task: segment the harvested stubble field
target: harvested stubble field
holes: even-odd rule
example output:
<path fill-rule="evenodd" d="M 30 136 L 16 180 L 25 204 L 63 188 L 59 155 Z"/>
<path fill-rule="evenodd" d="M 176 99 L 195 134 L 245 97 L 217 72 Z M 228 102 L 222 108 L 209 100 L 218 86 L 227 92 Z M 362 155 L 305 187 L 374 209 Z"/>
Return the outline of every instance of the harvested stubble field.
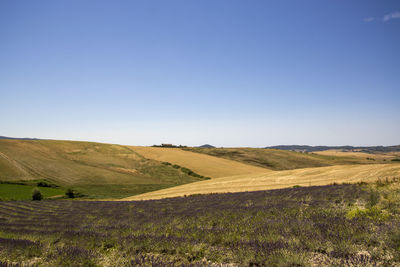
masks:
<path fill-rule="evenodd" d="M 344 151 L 332 149 L 333 150 L 316 151 L 311 153 L 314 154 L 326 156 L 331 156 L 361 158 L 377 161 L 380 162 L 384 160 L 387 161 L 400 157 L 400 153 L 398 152 L 374 153 L 376 154 L 362 152 L 360 151 Z"/>
<path fill-rule="evenodd" d="M 0 265 L 11 263 L 29 263 L 41 266 L 170 266 L 184 265 L 199 266 L 226 264 L 242 266 L 316 266 L 326 265 L 369 266 L 383 265 L 390 266 L 400 265 L 400 187 L 398 182 L 380 181 L 375 184 L 335 185 L 225 194 L 200 195 L 183 198 L 133 202 L 69 201 L 58 200 L 37 202 L 27 201 L 0 202 Z"/>
<path fill-rule="evenodd" d="M 400 164 L 371 164 L 367 165 L 343 165 L 313 168 L 309 168 L 281 171 L 270 171 L 258 174 L 233 176 L 197 182 L 146 193 L 125 198 L 125 200 L 139 200 L 156 199 L 197 194 L 237 192 L 274 189 L 290 187 L 297 185 L 305 186 L 318 185 L 326 185 L 332 183 L 353 183 L 362 181 L 367 182 L 375 181 L 381 178 L 387 178 L 400 177 Z"/>
<path fill-rule="evenodd" d="M 254 148 L 210 148 L 188 147 L 183 149 L 186 151 L 217 157 L 273 170 L 287 170 L 301 168 L 339 165 L 369 164 L 374 163 L 388 163 L 388 158 L 383 157 L 383 153 L 371 154 L 363 153 L 364 157 L 360 157 L 359 154 L 354 155 L 352 152 L 343 152 L 339 154 L 324 154 L 320 155 L 316 153 L 303 153 L 285 150 L 276 149 Z"/>
<path fill-rule="evenodd" d="M 202 175 L 215 178 L 230 176 L 234 175 L 262 173 L 268 171 L 268 169 L 239 162 L 233 160 L 216 157 L 204 154 L 196 153 L 176 148 L 149 147 L 135 146 L 136 147 L 129 147 L 134 151 L 146 158 L 164 162 L 169 162 L 183 166 L 184 166 Z"/>
<path fill-rule="evenodd" d="M 0 140 L 0 181 L 22 181 L 44 179 L 56 184 L 65 189 L 71 187 L 91 198 L 120 198 L 191 182 L 198 181 L 202 179 L 165 165 L 158 161 L 147 159 L 126 146 L 89 142 L 46 140 L 6 140 Z"/>

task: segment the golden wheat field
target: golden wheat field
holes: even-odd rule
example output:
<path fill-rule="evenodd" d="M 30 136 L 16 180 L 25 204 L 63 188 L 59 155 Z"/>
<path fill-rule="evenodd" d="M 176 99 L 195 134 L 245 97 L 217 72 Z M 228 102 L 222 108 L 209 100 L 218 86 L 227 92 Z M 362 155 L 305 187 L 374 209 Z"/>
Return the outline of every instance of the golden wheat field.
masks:
<path fill-rule="evenodd" d="M 375 154 L 368 153 L 356 151 L 344 151 L 333 149 L 329 149 L 331 150 L 317 151 L 311 153 L 315 154 L 329 156 L 349 157 L 364 158 L 368 158 L 377 160 L 378 159 L 385 159 L 389 160 L 395 158 L 398 154 L 398 152 L 379 153 Z"/>
<path fill-rule="evenodd" d="M 197 194 L 236 192 L 263 190 L 291 187 L 297 185 L 302 186 L 325 185 L 333 183 L 351 183 L 364 181 L 369 182 L 374 180 L 387 178 L 400 177 L 400 164 L 372 164 L 368 165 L 342 165 L 325 167 L 309 168 L 281 171 L 272 171 L 249 175 L 239 175 L 204 181 L 197 182 L 134 196 L 123 199 L 126 200 L 136 200 L 157 199 Z"/>
<path fill-rule="evenodd" d="M 0 187 L 2 182 L 11 182 L 32 181 L 43 179 L 48 182 L 64 188 L 70 187 L 89 198 L 121 198 L 191 182 L 202 180 L 199 176 L 194 176 L 155 160 L 145 158 L 128 147 L 120 145 L 85 142 L 53 140 L 5 140 L 0 140 Z"/>
<path fill-rule="evenodd" d="M 216 157 L 204 154 L 196 153 L 175 148 L 145 147 L 134 146 L 130 149 L 140 154 L 146 158 L 164 162 L 168 162 L 188 168 L 199 174 L 213 178 L 223 177 L 237 175 L 263 173 L 268 172 L 268 169 L 250 165 L 231 160 Z"/>

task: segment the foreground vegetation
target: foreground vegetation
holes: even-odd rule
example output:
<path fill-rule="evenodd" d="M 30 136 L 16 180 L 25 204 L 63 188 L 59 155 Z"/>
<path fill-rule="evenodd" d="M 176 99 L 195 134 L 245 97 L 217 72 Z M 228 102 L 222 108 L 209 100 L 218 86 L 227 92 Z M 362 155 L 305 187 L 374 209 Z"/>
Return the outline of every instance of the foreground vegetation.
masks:
<path fill-rule="evenodd" d="M 375 184 L 349 184 L 314 187 L 299 187 L 267 191 L 204 195 L 148 201 L 130 202 L 72 201 L 61 200 L 0 202 L 0 264 L 13 263 L 28 263 L 43 266 L 125 266 L 148 265 L 158 266 L 188 264 L 208 265 L 226 263 L 243 266 L 258 265 L 270 266 L 347 265 L 400 265 L 400 189 L 399 180 L 390 181 L 382 180 Z"/>

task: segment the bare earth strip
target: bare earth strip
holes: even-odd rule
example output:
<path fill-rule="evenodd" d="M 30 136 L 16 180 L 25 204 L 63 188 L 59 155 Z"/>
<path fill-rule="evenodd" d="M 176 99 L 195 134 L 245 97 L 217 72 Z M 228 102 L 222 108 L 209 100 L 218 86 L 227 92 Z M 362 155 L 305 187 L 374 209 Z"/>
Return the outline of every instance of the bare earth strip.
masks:
<path fill-rule="evenodd" d="M 236 192 L 275 189 L 289 187 L 296 185 L 304 186 L 319 185 L 326 185 L 334 182 L 341 183 L 346 182 L 350 183 L 363 181 L 367 182 L 376 180 L 380 178 L 387 178 L 400 177 L 400 164 L 373 164 L 369 165 L 343 165 L 323 167 L 299 169 L 284 171 L 272 171 L 261 174 L 246 175 L 242 175 L 227 177 L 211 180 L 202 181 L 147 193 L 126 198 L 123 200 L 138 200 L 157 199 L 197 194 Z"/>
<path fill-rule="evenodd" d="M 147 158 L 179 165 L 188 168 L 201 175 L 216 178 L 237 175 L 251 174 L 268 172 L 268 169 L 250 165 L 231 160 L 216 157 L 204 154 L 196 153 L 182 150 L 178 148 L 143 147 L 133 146 L 131 149 Z"/>

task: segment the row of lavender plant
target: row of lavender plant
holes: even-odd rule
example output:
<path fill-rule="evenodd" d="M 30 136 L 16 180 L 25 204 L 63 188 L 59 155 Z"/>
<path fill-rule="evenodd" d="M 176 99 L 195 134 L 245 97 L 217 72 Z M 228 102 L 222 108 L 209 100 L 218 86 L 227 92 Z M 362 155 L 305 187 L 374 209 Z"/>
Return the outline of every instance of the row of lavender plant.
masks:
<path fill-rule="evenodd" d="M 89 265 L 93 264 L 108 265 L 179 265 L 183 264 L 206 265 L 229 263 L 240 265 L 278 265 L 293 264 L 306 265 L 312 261 L 321 260 L 326 263 L 339 264 L 394 264 L 400 262 L 397 239 L 400 241 L 400 221 L 396 213 L 379 220 L 368 216 L 347 217 L 348 210 L 360 201 L 368 202 L 371 193 L 366 186 L 350 185 L 333 185 L 320 187 L 293 188 L 267 191 L 205 195 L 157 200 L 129 202 L 85 201 L 49 201 L 33 202 L 26 201 L 0 202 L 0 261 L 24 262 L 35 256 L 41 259 L 39 263 L 45 265 Z"/>

